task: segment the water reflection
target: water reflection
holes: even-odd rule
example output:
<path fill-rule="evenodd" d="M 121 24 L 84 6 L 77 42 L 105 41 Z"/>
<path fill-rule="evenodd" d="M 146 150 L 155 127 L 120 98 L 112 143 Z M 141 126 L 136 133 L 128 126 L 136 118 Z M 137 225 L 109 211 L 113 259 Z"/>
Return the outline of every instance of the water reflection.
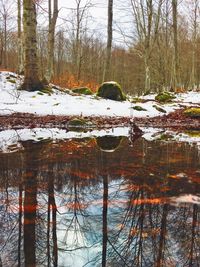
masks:
<path fill-rule="evenodd" d="M 112 136 L 105 136 L 101 137 L 97 137 L 96 140 L 98 146 L 102 151 L 107 152 L 113 152 L 119 147 L 121 142 L 123 139 L 123 137 L 119 136 L 120 137 Z"/>
<path fill-rule="evenodd" d="M 182 143 L 149 142 L 141 138 L 136 139 L 132 145 L 127 138 L 120 138 L 112 139 L 109 145 L 104 144 L 102 149 L 102 140 L 90 139 L 86 138 L 55 142 L 35 142 L 27 141 L 21 143 L 23 150 L 7 154 L 0 153 L 0 202 L 0 254 L 2 266 L 89 266 L 109 266 L 113 267 L 135 266 L 154 267 L 165 266 L 200 266 L 200 259 L 200 160 L 197 147 Z M 117 150 L 112 147 L 113 153 L 106 153 L 111 143 L 117 144 Z M 177 199 L 183 199 L 177 203 Z"/>

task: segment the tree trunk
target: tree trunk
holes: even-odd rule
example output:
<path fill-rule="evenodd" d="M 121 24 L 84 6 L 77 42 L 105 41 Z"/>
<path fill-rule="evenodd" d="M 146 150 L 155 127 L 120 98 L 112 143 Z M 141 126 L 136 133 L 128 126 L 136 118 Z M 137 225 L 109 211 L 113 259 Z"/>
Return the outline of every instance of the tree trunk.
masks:
<path fill-rule="evenodd" d="M 102 236 L 103 234 L 102 243 L 102 267 L 106 267 L 107 255 L 107 249 L 108 233 L 107 224 L 108 224 L 107 220 L 108 214 L 108 177 L 106 174 L 103 178 L 103 217 L 103 221 Z"/>
<path fill-rule="evenodd" d="M 108 0 L 108 19 L 107 36 L 107 43 L 106 56 L 105 69 L 104 67 L 103 81 L 105 81 L 110 78 L 110 73 L 111 57 L 112 43 L 113 35 L 112 31 L 113 15 L 113 0 Z"/>
<path fill-rule="evenodd" d="M 24 41 L 25 63 L 25 75 L 24 82 L 21 87 L 21 89 L 29 91 L 35 91 L 43 89 L 43 85 L 39 78 L 38 60 L 37 55 L 37 50 L 36 29 L 37 22 L 36 19 L 36 5 L 34 0 L 23 0 L 23 17 L 24 37 Z"/>
<path fill-rule="evenodd" d="M 18 24 L 18 72 L 20 75 L 23 71 L 23 43 L 22 38 L 21 21 L 21 0 L 18 0 L 17 5 L 18 3 L 18 22 L 17 20 Z"/>
<path fill-rule="evenodd" d="M 179 64 L 178 47 L 178 34 L 177 17 L 177 12 L 178 0 L 172 0 L 172 4 L 173 22 L 173 35 L 174 41 L 173 39 L 174 45 L 174 64 L 172 78 L 172 88 L 174 91 L 179 84 L 180 86 L 179 75 Z"/>
<path fill-rule="evenodd" d="M 23 208 L 22 210 L 23 205 L 22 200 L 23 195 L 22 192 L 22 186 L 20 181 L 19 190 L 19 203 L 18 201 L 19 209 L 19 213 L 18 222 L 19 226 L 18 231 L 18 265 L 16 266 L 20 267 L 21 265 L 21 251 L 22 235 L 22 220 L 23 212 L 22 214 Z"/>
<path fill-rule="evenodd" d="M 49 0 L 49 23 L 48 40 L 48 67 L 46 75 L 47 82 L 48 81 L 49 83 L 54 73 L 54 55 L 55 37 L 55 29 L 58 16 L 58 0 L 54 0 L 53 4 L 54 3 L 53 15 L 52 17 L 51 6 L 51 0 Z"/>
<path fill-rule="evenodd" d="M 26 179 L 25 183 L 24 204 L 24 249 L 25 267 L 35 267 L 36 265 L 36 235 L 35 230 L 36 232 L 36 220 L 37 198 L 37 189 L 36 172 L 29 172 L 25 178 Z"/>
<path fill-rule="evenodd" d="M 7 67 L 7 14 L 5 10 L 5 13 L 3 17 L 4 19 L 4 66 L 6 70 Z"/>
<path fill-rule="evenodd" d="M 192 22 L 193 26 L 193 30 L 192 45 L 192 67 L 190 79 L 190 88 L 192 88 L 194 90 L 197 85 L 196 74 L 196 62 L 197 54 L 196 56 L 197 44 L 197 39 L 198 21 L 198 16 L 199 0 L 195 0 L 194 3 L 194 17 Z"/>
<path fill-rule="evenodd" d="M 150 81 L 151 83 L 150 76 L 150 70 L 148 56 L 145 56 L 145 60 L 144 58 L 145 64 L 145 93 L 149 92 L 150 90 Z"/>

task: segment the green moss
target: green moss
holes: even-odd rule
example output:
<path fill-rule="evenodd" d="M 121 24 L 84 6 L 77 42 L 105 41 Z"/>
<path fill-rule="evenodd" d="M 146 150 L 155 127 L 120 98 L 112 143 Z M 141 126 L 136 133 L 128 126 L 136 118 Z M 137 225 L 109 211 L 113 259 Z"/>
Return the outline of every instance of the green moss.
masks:
<path fill-rule="evenodd" d="M 71 127 L 82 127 L 87 125 L 87 122 L 83 119 L 75 118 L 73 119 L 72 119 L 68 122 L 68 126 Z"/>
<path fill-rule="evenodd" d="M 53 92 L 52 88 L 48 87 L 43 88 L 41 91 L 44 95 L 45 94 L 51 95 Z"/>
<path fill-rule="evenodd" d="M 199 139 L 200 135 L 200 131 L 187 131 L 185 132 L 188 136 L 193 137 L 198 137 Z"/>
<path fill-rule="evenodd" d="M 73 118 L 75 119 L 72 119 L 68 122 L 68 126 L 69 130 L 79 132 L 87 131 L 92 129 L 96 128 L 96 124 L 90 121 L 82 119 L 83 118 Z"/>
<path fill-rule="evenodd" d="M 123 91 L 122 94 L 122 101 L 128 100 L 127 99 L 127 97 L 125 93 Z"/>
<path fill-rule="evenodd" d="M 140 106 L 135 106 L 131 108 L 138 111 L 148 111 Z"/>
<path fill-rule="evenodd" d="M 102 137 L 98 137 L 96 138 L 96 142 L 98 146 L 102 151 L 107 152 L 113 152 L 120 146 L 121 142 L 123 139 L 123 137 L 119 136 L 118 137 L 114 136 L 104 136 Z"/>
<path fill-rule="evenodd" d="M 99 88 L 97 94 L 97 96 L 107 99 L 118 101 L 122 101 L 126 100 L 126 96 L 125 95 L 122 91 L 121 86 L 116 82 L 104 82 Z"/>
<path fill-rule="evenodd" d="M 162 108 L 156 105 L 153 105 L 154 108 L 158 111 L 163 113 L 167 113 L 165 112 L 167 111 Z"/>
<path fill-rule="evenodd" d="M 155 100 L 161 103 L 165 103 L 170 102 L 174 99 L 177 98 L 172 94 L 171 93 L 164 91 L 166 92 L 162 92 L 158 94 L 155 98 Z"/>
<path fill-rule="evenodd" d="M 157 140 L 163 141 L 167 141 L 173 139 L 173 135 L 172 135 L 165 133 L 161 135 Z"/>
<path fill-rule="evenodd" d="M 192 118 L 200 118 L 200 108 L 198 107 L 194 108 L 187 108 L 184 112 L 185 115 Z"/>
<path fill-rule="evenodd" d="M 14 84 L 17 82 L 13 79 L 8 79 L 7 81 Z"/>
<path fill-rule="evenodd" d="M 48 87 L 46 87 L 36 93 L 39 95 L 43 95 L 48 94 L 50 96 L 53 92 L 52 88 Z"/>
<path fill-rule="evenodd" d="M 134 97 L 133 100 L 132 98 L 130 102 L 133 103 L 143 103 L 146 101 L 143 99 L 138 97 Z"/>
<path fill-rule="evenodd" d="M 44 95 L 44 93 L 40 91 L 36 94 L 40 95 Z"/>
<path fill-rule="evenodd" d="M 90 89 L 87 87 L 82 87 L 78 88 L 72 89 L 73 93 L 81 94 L 86 95 L 92 95 L 93 94 L 91 90 L 92 89 Z"/>

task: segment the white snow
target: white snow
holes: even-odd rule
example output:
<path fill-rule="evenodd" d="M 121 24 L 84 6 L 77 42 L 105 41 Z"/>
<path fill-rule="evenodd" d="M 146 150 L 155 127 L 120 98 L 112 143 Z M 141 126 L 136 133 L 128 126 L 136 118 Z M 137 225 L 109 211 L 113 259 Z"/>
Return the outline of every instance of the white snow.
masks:
<path fill-rule="evenodd" d="M 87 138 L 107 136 L 119 136 L 130 137 L 130 127 L 117 127 L 117 128 L 102 130 L 95 130 L 84 132 L 67 131 L 67 130 L 56 128 L 39 128 L 29 129 L 9 130 L 5 130 L 0 132 L 0 152 L 8 153 L 13 152 L 20 149 L 23 149 L 20 142 L 30 140 L 38 142 L 39 141 L 47 139 L 56 140 L 60 140 L 82 138 Z M 167 140 L 169 141 L 162 140 L 162 142 L 184 142 L 188 143 L 192 145 L 196 145 L 200 150 L 200 136 L 191 137 L 189 133 L 178 133 L 171 131 L 164 131 L 163 129 L 155 128 L 148 128 L 142 127 L 143 134 L 142 137 L 146 140 L 151 141 L 155 140 L 159 140 L 163 133 L 166 135 L 172 136 L 172 139 Z"/>
<path fill-rule="evenodd" d="M 192 145 L 196 145 L 197 146 L 199 151 L 200 151 L 200 135 L 198 134 L 199 132 L 196 133 L 196 137 L 195 134 L 195 132 L 190 132 L 180 133 L 168 130 L 164 130 L 157 128 L 140 128 L 142 129 L 144 133 L 143 138 L 144 138 L 149 141 L 158 140 L 162 140 L 162 142 L 184 142 L 190 144 L 192 147 Z M 166 138 L 167 139 L 161 137 L 165 134 Z M 167 138 L 168 135 L 169 138 Z"/>
<path fill-rule="evenodd" d="M 133 104 L 128 101 L 121 102 L 103 99 L 92 96 L 77 95 L 73 96 L 55 89 L 53 94 L 50 95 L 46 94 L 41 95 L 36 92 L 17 91 L 17 89 L 22 81 L 22 77 L 16 75 L 16 74 L 8 72 L 0 72 L 0 115 L 5 115 L 17 112 L 25 112 L 40 115 L 72 115 L 95 116 L 115 116 L 138 117 L 151 117 L 164 115 L 153 107 L 156 103 L 154 97 L 150 96 L 152 101 L 149 101 L 145 103 L 141 103 Z M 179 103 L 161 105 L 166 110 L 167 114 L 178 108 L 180 103 L 187 105 L 188 101 L 192 103 L 200 104 L 200 97 L 198 92 L 189 92 L 186 94 L 181 94 L 178 97 Z M 137 111 L 132 108 L 135 106 L 140 106 L 147 111 Z M 13 74 L 16 78 L 11 77 L 10 80 L 5 78 Z M 12 79 L 16 81 L 16 83 L 12 83 Z"/>
<path fill-rule="evenodd" d="M 36 92 L 17 91 L 17 89 L 24 78 L 13 73 L 4 71 L 0 73 L 0 115 L 4 115 L 11 114 L 15 112 L 26 112 L 38 115 L 73 115 L 96 116 L 114 116 L 144 117 L 160 116 L 164 114 L 156 110 L 153 106 L 158 104 L 154 101 L 155 95 L 149 95 L 142 98 L 150 100 L 145 103 L 141 103 L 133 104 L 128 101 L 120 102 L 98 98 L 94 96 L 74 95 L 63 93 L 62 91 L 54 89 L 54 93 L 51 95 L 45 94 L 41 95 Z M 28 140 L 32 140 L 37 141 L 49 138 L 55 140 L 55 139 L 82 138 L 86 137 L 110 135 L 119 136 L 129 136 L 129 128 L 126 127 L 120 128 L 119 127 L 114 129 L 98 131 L 89 131 L 85 133 L 69 132 L 57 128 L 51 129 L 44 129 L 38 128 L 34 129 L 10 130 L 0 132 L 0 151 L 6 151 L 8 147 L 12 147 L 12 151 L 19 149 L 20 143 L 19 141 Z M 200 137 L 195 137 L 188 134 L 179 134 L 177 133 L 154 128 L 142 128 L 144 133 L 143 138 L 150 141 L 159 139 L 163 132 L 173 136 L 172 141 L 188 142 L 192 144 L 197 144 L 200 148 Z M 200 104 L 200 93 L 196 92 L 190 92 L 176 95 L 176 102 L 171 104 L 160 105 L 168 113 L 173 111 L 178 108 L 180 104 L 183 105 L 193 104 L 199 106 Z M 135 106 L 140 106 L 146 109 L 148 111 L 137 111 L 132 108 Z"/>
<path fill-rule="evenodd" d="M 13 130 L 9 130 L 1 131 L 0 134 L 0 152 L 13 152 L 19 149 L 23 149 L 22 148 L 20 144 L 20 141 L 25 141 L 30 140 L 35 141 L 39 141 L 47 139 L 56 140 L 62 140 L 76 138 L 83 138 L 107 136 L 129 136 L 129 128 L 127 127 L 120 127 L 116 128 L 103 130 L 96 130 L 85 132 L 79 132 L 69 131 L 69 132 L 65 130 L 56 128 L 41 128 L 27 129 Z"/>

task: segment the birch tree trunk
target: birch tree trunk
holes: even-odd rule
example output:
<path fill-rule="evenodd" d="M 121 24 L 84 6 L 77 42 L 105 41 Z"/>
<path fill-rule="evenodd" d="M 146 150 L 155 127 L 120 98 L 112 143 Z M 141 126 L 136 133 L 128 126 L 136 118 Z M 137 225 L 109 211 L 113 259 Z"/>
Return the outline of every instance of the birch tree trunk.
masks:
<path fill-rule="evenodd" d="M 22 36 L 21 21 L 21 0 L 19 0 L 17 1 L 18 11 L 18 21 L 17 19 L 18 27 L 18 72 L 20 75 L 23 71 L 23 40 Z"/>
<path fill-rule="evenodd" d="M 48 81 L 49 83 L 54 73 L 54 56 L 55 38 L 55 29 L 58 16 L 58 0 L 54 0 L 53 3 L 54 4 L 53 11 L 53 15 L 52 17 L 51 4 L 51 0 L 48 0 L 49 8 L 49 23 L 48 40 L 48 67 L 46 75 L 47 82 Z"/>
<path fill-rule="evenodd" d="M 194 12 L 192 20 L 193 31 L 192 36 L 192 67 L 190 79 L 190 87 L 194 90 L 197 85 L 196 72 L 196 62 L 197 54 L 196 56 L 197 44 L 197 36 L 198 26 L 198 22 L 197 17 L 198 19 L 199 0 L 194 0 Z"/>
<path fill-rule="evenodd" d="M 172 0 L 172 7 L 173 25 L 173 37 L 174 55 L 174 64 L 172 78 L 172 88 L 175 92 L 177 86 L 178 86 L 180 81 L 179 80 L 179 64 L 178 47 L 178 35 L 177 16 L 177 12 L 178 0 Z"/>
<path fill-rule="evenodd" d="M 43 85 L 39 78 L 38 60 L 37 55 L 37 50 L 36 29 L 37 24 L 36 17 L 36 5 L 34 0 L 23 0 L 23 21 L 24 35 L 24 39 L 25 67 L 24 71 L 25 73 L 24 82 L 21 87 L 22 90 L 33 91 L 41 90 L 43 87 Z"/>
<path fill-rule="evenodd" d="M 104 69 L 103 80 L 104 81 L 108 79 L 109 79 L 110 75 L 111 56 L 112 45 L 113 33 L 112 29 L 113 17 L 113 0 L 108 0 L 108 19 L 107 36 L 107 40 L 106 57 L 105 65 Z"/>

